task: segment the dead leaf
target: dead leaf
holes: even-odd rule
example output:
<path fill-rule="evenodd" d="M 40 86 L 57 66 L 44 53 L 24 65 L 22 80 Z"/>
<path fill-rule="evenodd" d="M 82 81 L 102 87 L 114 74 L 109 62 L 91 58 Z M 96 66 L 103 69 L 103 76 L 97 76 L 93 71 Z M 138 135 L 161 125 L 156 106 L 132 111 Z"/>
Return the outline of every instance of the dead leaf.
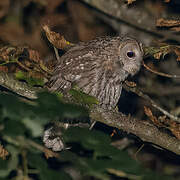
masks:
<path fill-rule="evenodd" d="M 180 61 L 180 46 L 176 45 L 162 44 L 158 47 L 146 47 L 144 48 L 145 56 L 150 55 L 154 57 L 156 59 L 160 59 L 162 57 L 163 59 L 165 55 L 173 52 L 174 53 L 177 55 L 177 61 Z"/>
<path fill-rule="evenodd" d="M 0 72 L 3 72 L 8 73 L 8 67 L 4 66 L 0 66 Z"/>
<path fill-rule="evenodd" d="M 29 54 L 29 58 L 33 60 L 35 62 L 40 63 L 40 61 L 43 61 L 41 59 L 38 51 L 30 49 L 28 49 Z"/>
<path fill-rule="evenodd" d="M 175 60 L 180 61 L 180 48 L 175 48 L 174 51 L 177 56 L 177 59 Z"/>
<path fill-rule="evenodd" d="M 157 52 L 159 53 L 155 53 L 154 56 L 155 59 L 160 59 L 163 54 L 162 52 Z"/>
<path fill-rule="evenodd" d="M 64 49 L 68 46 L 71 46 L 72 44 L 70 42 L 66 41 L 64 37 L 60 35 L 60 34 L 50 30 L 48 26 L 46 25 L 44 26 L 43 27 L 43 28 L 50 43 L 54 45 L 52 46 L 54 46 L 59 49 Z"/>
<path fill-rule="evenodd" d="M 59 156 L 59 154 L 52 151 L 46 148 L 44 148 L 44 152 L 46 159 L 48 159 L 54 157 L 58 158 Z"/>
<path fill-rule="evenodd" d="M 169 27 L 180 26 L 180 20 L 167 20 L 165 19 L 161 18 L 156 21 L 156 26 L 159 27 Z"/>
<path fill-rule="evenodd" d="M 128 5 L 131 4 L 137 0 L 126 0 Z"/>
<path fill-rule="evenodd" d="M 169 125 L 171 126 L 169 128 L 173 135 L 175 135 L 177 139 L 180 139 L 180 124 L 176 122 L 172 121 L 170 121 Z"/>
<path fill-rule="evenodd" d="M 149 108 L 145 106 L 144 107 L 144 111 L 145 113 L 153 123 L 159 127 L 162 127 L 164 125 L 159 121 L 158 121 L 157 117 L 154 116 L 150 108 Z"/>
<path fill-rule="evenodd" d="M 0 159 L 1 157 L 4 161 L 6 158 L 9 154 L 9 153 L 6 149 L 5 150 L 1 144 L 0 147 Z"/>
<path fill-rule="evenodd" d="M 127 86 L 132 87 L 136 87 L 137 86 L 135 82 L 131 81 L 127 81 L 127 79 L 125 82 Z"/>
<path fill-rule="evenodd" d="M 111 137 L 113 137 L 116 133 L 117 135 L 117 131 L 114 129 L 110 136 Z"/>
<path fill-rule="evenodd" d="M 154 53 L 154 55 L 153 55 L 155 59 L 160 59 L 161 57 L 164 58 L 165 56 L 166 55 L 170 53 L 172 51 L 170 46 L 165 46 L 167 47 L 160 47 L 158 52 Z"/>
<path fill-rule="evenodd" d="M 175 27 L 171 28 L 171 30 L 178 32 L 180 32 L 180 27 Z"/>

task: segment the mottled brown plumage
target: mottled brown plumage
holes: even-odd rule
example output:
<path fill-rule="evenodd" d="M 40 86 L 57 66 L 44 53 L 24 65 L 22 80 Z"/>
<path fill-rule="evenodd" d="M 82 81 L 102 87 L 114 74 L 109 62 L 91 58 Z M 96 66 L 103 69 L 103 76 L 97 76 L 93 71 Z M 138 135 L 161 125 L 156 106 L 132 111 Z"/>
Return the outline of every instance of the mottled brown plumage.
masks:
<path fill-rule="evenodd" d="M 141 65 L 143 54 L 142 46 L 134 39 L 127 37 L 106 37 L 102 38 L 98 38 L 94 40 L 87 42 L 81 43 L 74 46 L 67 52 L 62 56 L 60 60 L 57 64 L 52 77 L 50 80 L 50 91 L 68 91 L 74 84 L 81 88 L 83 92 L 96 97 L 99 101 L 102 106 L 110 109 L 115 107 L 118 101 L 121 94 L 122 86 L 122 82 L 126 79 L 128 75 L 133 75 L 139 71 Z"/>

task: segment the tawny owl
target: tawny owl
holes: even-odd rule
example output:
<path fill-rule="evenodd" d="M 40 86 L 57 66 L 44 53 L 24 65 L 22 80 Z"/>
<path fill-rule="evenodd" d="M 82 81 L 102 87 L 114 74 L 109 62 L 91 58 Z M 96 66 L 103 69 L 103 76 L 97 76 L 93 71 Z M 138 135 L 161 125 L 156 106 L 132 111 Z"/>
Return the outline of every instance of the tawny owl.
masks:
<path fill-rule="evenodd" d="M 143 52 L 141 43 L 138 43 L 135 39 L 127 37 L 103 37 L 87 42 L 80 43 L 74 46 L 62 56 L 57 64 L 51 79 L 50 80 L 50 91 L 67 91 L 71 89 L 72 85 L 77 85 L 84 92 L 88 94 L 97 98 L 100 104 L 103 107 L 110 109 L 114 108 L 118 102 L 119 98 L 121 94 L 122 87 L 122 83 L 129 75 L 133 75 L 139 71 L 141 64 L 143 56 Z"/>

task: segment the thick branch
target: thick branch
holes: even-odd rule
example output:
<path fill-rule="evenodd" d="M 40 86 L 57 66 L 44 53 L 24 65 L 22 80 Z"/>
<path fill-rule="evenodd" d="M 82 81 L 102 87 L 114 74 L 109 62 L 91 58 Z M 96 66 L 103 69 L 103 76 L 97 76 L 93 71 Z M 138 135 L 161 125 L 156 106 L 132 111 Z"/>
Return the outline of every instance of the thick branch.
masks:
<path fill-rule="evenodd" d="M 99 107 L 98 107 L 90 112 L 90 117 L 95 120 L 106 124 L 109 126 L 115 127 L 119 129 L 135 135 L 142 139 L 143 141 L 147 142 L 152 143 L 180 155 L 180 141 L 174 137 L 171 136 L 165 133 L 160 131 L 158 128 L 151 124 L 145 121 L 139 120 L 129 116 L 127 116 L 119 112 L 119 113 L 114 112 L 105 110 Z"/>

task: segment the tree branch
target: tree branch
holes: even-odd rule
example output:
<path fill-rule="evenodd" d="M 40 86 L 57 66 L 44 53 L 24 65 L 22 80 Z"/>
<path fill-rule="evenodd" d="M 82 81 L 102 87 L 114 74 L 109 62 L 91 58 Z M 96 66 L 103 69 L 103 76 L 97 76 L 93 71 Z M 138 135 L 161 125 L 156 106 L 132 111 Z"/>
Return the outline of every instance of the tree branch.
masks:
<path fill-rule="evenodd" d="M 180 141 L 174 137 L 173 137 L 169 135 L 164 132 L 162 132 L 156 127 L 152 124 L 149 124 L 148 122 L 136 119 L 132 117 L 128 116 L 125 115 L 119 112 L 109 111 L 102 108 L 98 106 L 96 106 L 96 107 L 90 110 L 90 116 L 93 120 L 101 122 L 109 126 L 111 126 L 135 135 L 142 139 L 143 141 L 147 142 L 152 143 L 180 155 Z M 28 85 L 13 78 L 13 76 L 5 73 L 0 73 L 0 85 L 24 97 L 32 99 L 37 98 L 36 93 L 40 89 L 29 87 Z M 67 98 L 67 102 L 69 101 Z"/>
<path fill-rule="evenodd" d="M 4 87 L 9 90 L 21 96 L 31 99 L 35 99 L 37 98 L 36 93 L 39 89 L 40 88 L 29 87 L 26 83 L 18 81 L 18 80 L 14 78 L 13 74 L 9 74 L 1 72 L 0 73 L 0 84 L 3 88 Z"/>
<path fill-rule="evenodd" d="M 168 150 L 180 155 L 180 141 L 174 137 L 171 136 L 163 132 L 162 132 L 156 127 L 152 124 L 150 124 L 146 121 L 144 121 L 128 116 L 125 115 L 120 112 L 118 113 L 106 110 L 99 107 L 94 108 L 96 109 L 91 110 L 90 115 L 91 118 L 96 120 L 97 121 L 104 123 L 109 126 L 115 127 L 119 129 L 135 135 L 142 139 L 143 141 L 147 142 L 152 143 Z"/>
<path fill-rule="evenodd" d="M 180 123 L 180 118 L 179 118 L 176 116 L 168 112 L 157 104 L 157 103 L 152 100 L 149 96 L 145 94 L 136 87 L 131 87 L 127 86 L 124 82 L 123 87 L 124 88 L 128 91 L 130 91 L 136 94 L 149 102 L 153 107 L 157 109 L 165 115 L 171 119 L 179 123 Z"/>
<path fill-rule="evenodd" d="M 167 39 L 167 40 L 172 39 L 170 40 L 180 41 L 180 39 L 178 35 L 171 33 L 173 32 L 165 31 L 167 32 L 157 30 L 156 26 L 155 25 L 155 21 L 156 17 L 151 14 L 144 6 L 141 6 L 141 4 L 137 4 L 133 6 L 133 8 L 121 1 L 117 0 L 100 0 L 96 1 L 92 0 L 80 0 L 87 4 L 99 10 L 107 15 L 112 17 L 125 23 L 134 28 L 144 32 L 152 34 L 160 38 Z M 115 29 L 120 29 L 115 24 L 113 21 L 112 23 L 107 20 Z M 122 23 L 118 25 L 122 26 Z"/>

